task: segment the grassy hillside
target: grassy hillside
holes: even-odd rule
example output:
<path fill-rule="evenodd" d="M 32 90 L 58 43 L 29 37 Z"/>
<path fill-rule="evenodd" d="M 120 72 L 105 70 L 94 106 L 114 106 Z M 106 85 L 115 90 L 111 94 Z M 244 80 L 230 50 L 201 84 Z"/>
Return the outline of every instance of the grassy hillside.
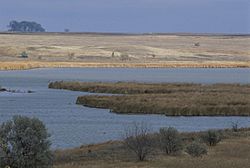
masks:
<path fill-rule="evenodd" d="M 202 157 L 194 158 L 188 155 L 184 152 L 176 156 L 168 156 L 163 153 L 159 152 L 154 152 L 146 161 L 142 162 L 138 162 L 134 154 L 129 151 L 124 147 L 122 142 L 109 142 L 101 144 L 84 146 L 78 148 L 67 150 L 59 150 L 55 152 L 55 168 L 79 168 L 83 167 L 90 168 L 121 168 L 125 167 L 130 168 L 167 168 L 165 167 L 174 168 L 195 168 L 209 168 L 213 167 L 220 168 L 247 168 L 250 163 L 250 150 L 249 152 L 250 144 L 250 139 L 249 128 L 241 131 L 234 133 L 229 130 L 223 133 L 224 135 L 224 139 L 217 146 L 208 148 L 208 155 Z M 182 136 L 186 141 L 186 145 L 198 137 L 200 133 L 189 133 L 187 134 L 183 134 Z"/>
<path fill-rule="evenodd" d="M 97 67 L 250 67 L 250 36 L 197 35 L 181 35 L 175 34 L 169 35 L 165 34 L 128 35 L 124 34 L 80 34 L 70 33 L 66 34 L 56 33 L 28 34 L 0 34 L 0 61 L 4 63 L 0 64 L 0 69 L 24 69 L 40 67 L 86 67 L 90 66 Z M 25 51 L 28 55 L 28 58 L 21 58 L 21 53 Z"/>

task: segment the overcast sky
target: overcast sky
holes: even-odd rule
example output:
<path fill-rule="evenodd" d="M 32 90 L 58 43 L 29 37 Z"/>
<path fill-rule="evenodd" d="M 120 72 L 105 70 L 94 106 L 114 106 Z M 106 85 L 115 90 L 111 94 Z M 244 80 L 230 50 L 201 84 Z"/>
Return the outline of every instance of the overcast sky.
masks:
<path fill-rule="evenodd" d="M 70 31 L 99 32 L 132 32 L 136 33 L 151 32 L 190 32 L 213 33 L 250 33 L 250 0 L 0 0 L 0 31 L 7 30 L 6 25 L 12 20 L 22 21 L 21 20 L 35 21 L 41 24 L 48 31 L 63 31 L 67 27 Z"/>

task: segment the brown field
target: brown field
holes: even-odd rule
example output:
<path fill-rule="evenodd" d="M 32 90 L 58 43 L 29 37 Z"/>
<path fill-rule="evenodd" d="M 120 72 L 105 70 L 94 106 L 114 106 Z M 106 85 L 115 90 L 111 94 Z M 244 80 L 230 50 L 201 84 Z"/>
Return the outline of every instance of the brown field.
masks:
<path fill-rule="evenodd" d="M 191 84 L 162 83 L 158 84 L 135 83 L 133 82 L 129 83 L 125 82 L 111 83 L 66 82 L 61 81 L 62 82 L 54 82 L 49 84 L 49 88 L 60 89 L 64 89 L 76 91 L 82 91 L 96 93 L 125 94 L 123 95 L 87 95 L 78 97 L 76 103 L 82 105 L 89 107 L 110 109 L 113 112 L 121 114 L 161 114 L 169 116 L 250 116 L 250 85 L 230 84 L 215 84 L 211 85 Z"/>
<path fill-rule="evenodd" d="M 208 148 L 208 155 L 201 158 L 193 158 L 188 155 L 184 152 L 179 155 L 175 156 L 167 156 L 163 153 L 155 152 L 144 162 L 140 162 L 136 161 L 136 157 L 129 151 L 123 147 L 122 142 L 117 142 L 117 141 L 94 145 L 82 146 L 83 147 L 67 150 L 59 150 L 55 152 L 55 164 L 54 168 L 122 168 L 167 168 L 210 168 L 212 167 L 217 168 L 248 168 L 250 164 L 250 138 L 249 129 L 246 130 L 235 133 L 226 133 L 228 134 L 217 146 Z M 188 137 L 188 139 L 193 139 L 199 137 L 199 133 L 191 133 L 183 135 L 184 137 Z"/>
<path fill-rule="evenodd" d="M 175 34 L 147 34 L 143 35 L 121 34 L 71 33 L 66 34 L 60 33 L 23 34 L 0 33 L 0 70 L 23 69 L 50 67 L 153 67 L 241 67 L 250 67 L 250 36 L 216 35 L 199 35 L 191 34 L 187 35 Z M 20 55 L 25 50 L 28 54 L 29 58 L 21 58 Z M 194 43 L 199 43 L 201 46 L 195 46 Z"/>

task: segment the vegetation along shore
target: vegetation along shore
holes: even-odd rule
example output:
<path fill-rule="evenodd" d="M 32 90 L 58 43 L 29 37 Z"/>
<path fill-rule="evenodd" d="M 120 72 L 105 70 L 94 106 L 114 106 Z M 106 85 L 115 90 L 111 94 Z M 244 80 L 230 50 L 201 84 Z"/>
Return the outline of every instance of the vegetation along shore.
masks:
<path fill-rule="evenodd" d="M 58 82 L 53 82 L 49 84 L 49 88 L 58 89 L 64 89 L 76 91 L 81 91 L 95 93 L 109 93 L 113 95 L 87 95 L 78 97 L 76 103 L 89 107 L 110 109 L 112 112 L 122 114 L 161 114 L 169 116 L 250 116 L 250 84 L 205 84 L 171 83 L 156 83 L 152 84 L 146 83 L 124 82 L 111 83 L 93 82 L 68 82 L 60 81 Z"/>
<path fill-rule="evenodd" d="M 126 145 L 126 139 L 123 141 L 110 141 L 105 143 L 99 144 L 82 146 L 74 149 L 58 150 L 54 152 L 55 159 L 54 164 L 54 168 L 79 168 L 83 167 L 90 168 L 115 168 L 121 168 L 125 167 L 130 168 L 138 167 L 145 168 L 151 167 L 158 168 L 168 167 L 173 168 L 177 167 L 180 168 L 191 168 L 195 167 L 204 168 L 208 168 L 215 167 L 220 168 L 231 167 L 238 168 L 247 167 L 249 164 L 250 151 L 249 153 L 250 141 L 249 128 L 239 129 L 216 130 L 203 132 L 191 133 L 177 133 L 174 128 L 169 128 L 154 134 L 147 134 L 141 138 L 137 136 L 138 140 L 136 144 L 143 144 L 142 140 L 148 136 L 150 136 L 150 140 L 154 139 L 144 161 L 138 162 L 138 155 Z M 173 151 L 167 154 L 164 147 L 164 144 L 170 142 L 168 147 Z M 209 138 L 213 138 L 214 145 L 203 145 L 204 142 L 208 142 Z M 148 143 L 144 143 L 147 145 L 139 145 L 143 150 L 148 148 Z M 156 140 L 160 137 L 170 137 L 164 141 Z"/>

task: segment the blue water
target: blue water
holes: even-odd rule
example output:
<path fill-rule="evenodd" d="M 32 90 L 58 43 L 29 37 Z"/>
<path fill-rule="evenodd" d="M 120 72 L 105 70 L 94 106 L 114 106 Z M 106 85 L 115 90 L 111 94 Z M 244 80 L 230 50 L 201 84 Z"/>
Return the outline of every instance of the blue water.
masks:
<path fill-rule="evenodd" d="M 85 144 L 97 143 L 122 138 L 125 128 L 136 122 L 147 122 L 154 132 L 163 127 L 172 126 L 181 131 L 197 131 L 215 128 L 226 128 L 231 127 L 232 122 L 238 122 L 243 127 L 250 126 L 250 117 L 167 117 L 159 115 L 119 115 L 111 113 L 108 110 L 83 107 L 75 104 L 77 96 L 83 95 L 88 93 L 48 89 L 48 82 L 57 80 L 78 81 L 128 81 L 151 82 L 178 82 L 201 83 L 250 83 L 250 69 L 194 69 L 190 68 L 176 69 L 150 69 L 102 68 L 64 68 L 60 69 L 37 69 L 21 71 L 0 71 L 0 85 L 6 88 L 17 89 L 24 91 L 31 90 L 36 92 L 30 94 L 26 93 L 0 93 L 0 123 L 9 119 L 14 115 L 22 115 L 39 118 L 45 123 L 51 135 L 52 144 L 53 148 L 66 148 L 79 146 Z"/>

